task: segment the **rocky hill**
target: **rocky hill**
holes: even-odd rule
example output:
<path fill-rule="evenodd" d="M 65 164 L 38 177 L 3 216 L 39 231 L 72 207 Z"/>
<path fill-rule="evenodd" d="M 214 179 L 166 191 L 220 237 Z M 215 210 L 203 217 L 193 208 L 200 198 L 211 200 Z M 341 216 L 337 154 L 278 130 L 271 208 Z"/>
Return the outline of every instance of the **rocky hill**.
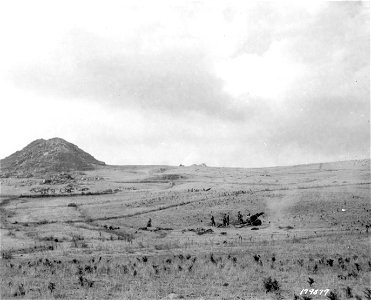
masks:
<path fill-rule="evenodd" d="M 90 170 L 96 168 L 94 167 L 105 165 L 105 163 L 97 160 L 91 155 L 80 149 L 79 147 L 60 138 L 53 138 L 48 140 L 40 139 L 34 141 L 21 150 L 16 152 L 0 161 L 0 169 L 1 173 L 20 174 L 36 174 L 50 172 L 74 171 L 81 170 Z"/>

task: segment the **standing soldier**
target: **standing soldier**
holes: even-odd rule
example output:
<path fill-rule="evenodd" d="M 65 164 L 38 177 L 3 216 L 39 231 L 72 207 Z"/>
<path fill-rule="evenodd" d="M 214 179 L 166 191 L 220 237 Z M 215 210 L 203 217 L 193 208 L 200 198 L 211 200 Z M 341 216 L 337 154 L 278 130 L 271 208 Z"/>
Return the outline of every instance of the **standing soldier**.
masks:
<path fill-rule="evenodd" d="M 228 227 L 230 223 L 230 221 L 229 214 L 227 214 L 226 221 Z"/>
<path fill-rule="evenodd" d="M 223 227 L 226 227 L 227 223 L 227 219 L 226 214 L 224 214 L 223 219 Z"/>
<path fill-rule="evenodd" d="M 250 213 L 247 213 L 246 223 L 249 224 L 251 223 L 251 218 Z"/>
<path fill-rule="evenodd" d="M 216 226 L 214 217 L 212 214 L 211 219 L 211 225 L 215 227 Z"/>
<path fill-rule="evenodd" d="M 243 217 L 240 211 L 238 211 L 238 220 L 241 225 L 243 222 Z"/>
<path fill-rule="evenodd" d="M 150 217 L 147 223 L 147 227 L 152 227 L 151 223 L 151 219 Z"/>

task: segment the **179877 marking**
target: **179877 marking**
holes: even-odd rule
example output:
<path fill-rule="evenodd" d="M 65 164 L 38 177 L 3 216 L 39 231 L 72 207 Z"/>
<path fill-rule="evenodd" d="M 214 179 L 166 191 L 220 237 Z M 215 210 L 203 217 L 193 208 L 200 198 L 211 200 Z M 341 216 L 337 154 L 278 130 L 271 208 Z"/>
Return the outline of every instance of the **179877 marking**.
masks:
<path fill-rule="evenodd" d="M 330 290 L 328 289 L 323 289 L 325 290 L 319 289 L 302 289 L 302 292 L 301 290 L 300 295 L 309 293 L 311 295 L 322 295 L 323 292 L 325 297 Z"/>

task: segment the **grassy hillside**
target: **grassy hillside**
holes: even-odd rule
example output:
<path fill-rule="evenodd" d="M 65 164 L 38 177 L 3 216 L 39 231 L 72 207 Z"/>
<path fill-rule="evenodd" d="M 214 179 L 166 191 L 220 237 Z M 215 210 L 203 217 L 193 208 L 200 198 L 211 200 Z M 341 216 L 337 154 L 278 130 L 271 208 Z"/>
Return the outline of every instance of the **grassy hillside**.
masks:
<path fill-rule="evenodd" d="M 19 298 L 110 299 L 296 299 L 318 299 L 344 299 L 357 296 L 367 299 L 371 268 L 370 247 L 370 160 L 345 162 L 259 169 L 213 168 L 202 166 L 180 167 L 154 166 L 107 166 L 101 169 L 71 174 L 74 179 L 64 182 L 43 182 L 43 178 L 16 179 L 4 177 L 1 184 L 1 244 L 3 258 L 1 262 L 1 299 Z M 239 210 L 245 219 L 248 214 L 263 212 L 261 227 L 239 227 L 237 217 Z M 212 227 L 209 221 L 212 215 L 219 225 L 225 212 L 230 215 L 229 227 Z M 43 197 L 37 190 L 50 188 Z M 149 217 L 152 222 L 152 228 L 145 228 Z M 73 187 L 71 193 L 65 191 L 68 184 Z M 103 195 L 98 192 L 112 191 Z M 305 296 L 302 289 L 308 289 Z M 25 197 L 33 194 L 36 198 Z"/>

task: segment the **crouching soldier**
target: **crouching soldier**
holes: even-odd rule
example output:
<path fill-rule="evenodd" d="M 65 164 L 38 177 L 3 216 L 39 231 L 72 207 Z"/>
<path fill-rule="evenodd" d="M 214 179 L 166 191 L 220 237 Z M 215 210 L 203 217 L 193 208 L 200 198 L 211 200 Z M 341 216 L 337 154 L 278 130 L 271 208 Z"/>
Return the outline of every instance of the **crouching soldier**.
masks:
<path fill-rule="evenodd" d="M 151 219 L 150 217 L 147 223 L 147 227 L 152 227 L 151 223 Z"/>

